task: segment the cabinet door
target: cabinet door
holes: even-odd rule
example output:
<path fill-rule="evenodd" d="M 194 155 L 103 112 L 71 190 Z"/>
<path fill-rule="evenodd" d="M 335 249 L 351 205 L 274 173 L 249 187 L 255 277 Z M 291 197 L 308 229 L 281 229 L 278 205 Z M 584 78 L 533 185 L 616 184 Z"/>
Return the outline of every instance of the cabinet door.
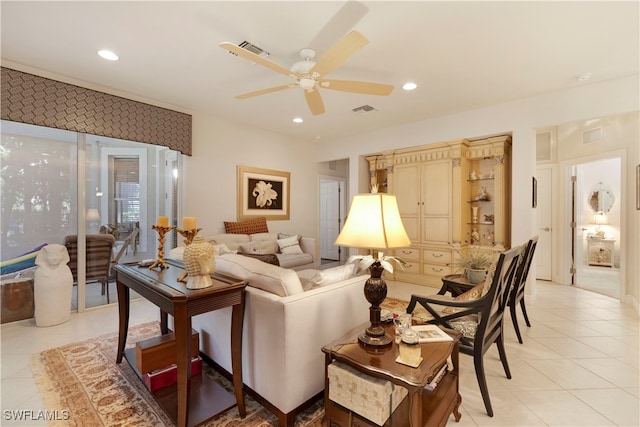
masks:
<path fill-rule="evenodd" d="M 418 242 L 420 237 L 419 224 L 420 200 L 420 177 L 418 165 L 410 165 L 406 166 L 396 166 L 394 172 L 394 189 L 397 200 L 399 210 L 404 226 L 409 238 L 413 242 Z"/>
<path fill-rule="evenodd" d="M 422 171 L 422 232 L 423 242 L 431 242 L 448 244 L 451 240 L 451 165 L 449 161 L 424 163 Z"/>

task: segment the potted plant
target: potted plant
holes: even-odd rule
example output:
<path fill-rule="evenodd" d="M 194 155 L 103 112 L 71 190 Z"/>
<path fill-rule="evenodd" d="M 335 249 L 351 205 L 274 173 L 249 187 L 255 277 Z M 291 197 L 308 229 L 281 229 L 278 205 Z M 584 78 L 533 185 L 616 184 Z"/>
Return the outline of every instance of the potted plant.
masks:
<path fill-rule="evenodd" d="M 458 255 L 457 259 L 454 261 L 453 266 L 459 270 L 463 270 L 468 281 L 473 284 L 480 283 L 485 279 L 487 271 L 497 257 L 497 253 L 490 249 L 477 246 L 470 246 L 464 249 L 456 251 Z"/>

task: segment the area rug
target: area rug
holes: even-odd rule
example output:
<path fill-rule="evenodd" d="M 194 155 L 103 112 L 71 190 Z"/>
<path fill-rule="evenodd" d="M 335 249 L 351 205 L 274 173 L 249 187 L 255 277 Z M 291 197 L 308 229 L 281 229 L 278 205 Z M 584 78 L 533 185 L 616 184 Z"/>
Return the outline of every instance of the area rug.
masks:
<path fill-rule="evenodd" d="M 45 407 L 49 414 L 56 414 L 50 426 L 102 426 L 113 427 L 136 426 L 169 426 L 173 424 L 127 362 L 115 363 L 118 336 L 115 332 L 103 336 L 63 346 L 32 355 L 30 362 L 33 374 L 42 396 Z M 235 407 L 207 423 L 207 427 L 227 427 L 236 426 L 259 427 L 278 426 L 277 418 L 253 399 L 245 394 L 246 417 L 241 420 Z M 323 415 L 323 401 L 320 399 L 305 411 L 298 415 L 295 422 L 295 427 L 320 427 Z M 160 329 L 157 321 L 129 328 L 127 348 L 133 347 L 137 341 L 159 335 Z M 203 363 L 204 374 L 213 378 L 229 391 L 233 390 L 230 382 Z"/>

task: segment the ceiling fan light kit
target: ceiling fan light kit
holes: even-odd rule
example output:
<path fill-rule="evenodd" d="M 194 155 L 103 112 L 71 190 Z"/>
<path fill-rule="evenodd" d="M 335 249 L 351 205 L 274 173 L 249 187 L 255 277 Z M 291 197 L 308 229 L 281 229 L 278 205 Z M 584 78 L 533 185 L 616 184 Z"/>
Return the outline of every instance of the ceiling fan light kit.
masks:
<path fill-rule="evenodd" d="M 351 31 L 325 52 L 317 62 L 312 61 L 316 54 L 315 50 L 306 48 L 299 52 L 303 60 L 295 63 L 289 70 L 278 64 L 241 47 L 228 42 L 221 43 L 220 47 L 248 61 L 259 64 L 296 80 L 296 83 L 264 89 L 236 96 L 235 99 L 244 99 L 300 86 L 304 91 L 305 99 L 309 108 L 313 115 L 323 114 L 325 110 L 318 88 L 370 95 L 387 96 L 393 91 L 393 86 L 387 84 L 345 80 L 324 80 L 323 77 L 343 65 L 353 54 L 366 45 L 368 41 L 363 35 L 356 31 Z"/>

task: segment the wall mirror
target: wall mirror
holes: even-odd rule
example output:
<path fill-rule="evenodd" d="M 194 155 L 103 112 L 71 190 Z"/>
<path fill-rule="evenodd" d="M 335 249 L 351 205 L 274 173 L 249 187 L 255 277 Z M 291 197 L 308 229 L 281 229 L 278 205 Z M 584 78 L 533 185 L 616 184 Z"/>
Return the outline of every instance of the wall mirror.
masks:
<path fill-rule="evenodd" d="M 605 213 L 609 212 L 614 203 L 615 199 L 613 191 L 609 185 L 599 182 L 594 188 L 591 192 L 588 201 L 590 206 L 595 213 L 600 212 Z"/>

